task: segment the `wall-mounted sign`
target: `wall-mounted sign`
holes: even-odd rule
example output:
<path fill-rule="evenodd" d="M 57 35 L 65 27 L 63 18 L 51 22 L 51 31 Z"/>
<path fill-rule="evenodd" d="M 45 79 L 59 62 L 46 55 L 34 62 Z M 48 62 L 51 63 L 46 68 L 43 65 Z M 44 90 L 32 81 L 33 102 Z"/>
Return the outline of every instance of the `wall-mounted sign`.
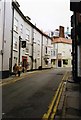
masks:
<path fill-rule="evenodd" d="M 26 48 L 26 41 L 22 41 L 22 48 Z"/>

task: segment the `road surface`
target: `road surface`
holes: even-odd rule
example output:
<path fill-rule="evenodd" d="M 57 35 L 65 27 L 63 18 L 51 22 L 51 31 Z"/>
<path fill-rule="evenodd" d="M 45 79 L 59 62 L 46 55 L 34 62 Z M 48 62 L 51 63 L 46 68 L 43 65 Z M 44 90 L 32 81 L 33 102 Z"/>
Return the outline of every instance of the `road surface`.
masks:
<path fill-rule="evenodd" d="M 59 69 L 50 69 L 46 70 L 38 71 L 33 74 L 30 74 L 26 77 L 20 80 L 13 83 L 11 83 L 2 87 L 2 117 L 5 118 L 37 118 L 42 118 L 43 114 L 47 112 L 49 106 L 61 81 L 66 71 L 70 71 L 69 67 L 68 69 L 61 68 Z"/>

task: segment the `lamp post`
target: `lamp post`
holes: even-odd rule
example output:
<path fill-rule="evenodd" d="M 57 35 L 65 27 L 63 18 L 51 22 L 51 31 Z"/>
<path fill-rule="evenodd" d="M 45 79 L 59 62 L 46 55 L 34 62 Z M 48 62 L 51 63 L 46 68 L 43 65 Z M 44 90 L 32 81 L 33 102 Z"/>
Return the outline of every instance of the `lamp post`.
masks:
<path fill-rule="evenodd" d="M 19 62 L 17 63 L 20 63 L 20 58 L 21 46 L 21 41 L 22 39 L 20 35 L 19 38 Z"/>
<path fill-rule="evenodd" d="M 21 48 L 26 48 L 26 41 L 22 41 L 21 35 L 20 37 L 19 35 L 19 64 L 20 62 L 21 50 Z M 22 46 L 21 44 L 22 42 Z"/>

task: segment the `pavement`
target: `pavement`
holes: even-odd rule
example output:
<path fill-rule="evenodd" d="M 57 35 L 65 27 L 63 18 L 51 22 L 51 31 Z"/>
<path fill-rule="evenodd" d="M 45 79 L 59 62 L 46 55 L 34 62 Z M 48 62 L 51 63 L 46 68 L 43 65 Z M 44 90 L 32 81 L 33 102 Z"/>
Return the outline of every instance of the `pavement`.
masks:
<path fill-rule="evenodd" d="M 69 71 L 69 75 L 68 80 L 64 83 L 66 84 L 61 98 L 58 108 L 57 113 L 55 119 L 56 120 L 81 120 L 81 83 L 75 83 L 72 77 L 71 71 L 70 73 Z M 23 73 L 21 74 L 20 78 L 17 76 L 15 77 L 14 75 L 9 77 L 9 78 L 4 79 L 1 81 L 0 82 L 0 83 L 4 83 L 3 84 L 14 79 L 20 79 L 21 77 L 21 79 L 29 74 L 37 72 L 38 71 L 31 71 L 33 72 L 29 72 Z"/>
<path fill-rule="evenodd" d="M 30 71 L 22 73 L 21 74 L 20 76 L 16 75 L 18 76 L 12 75 L 9 77 L 4 79 L 0 79 L 0 84 L 4 84 L 3 85 L 14 80 L 16 80 L 21 79 L 25 77 L 29 74 L 32 74 L 36 72 L 41 72 L 39 71 Z"/>
<path fill-rule="evenodd" d="M 81 83 L 75 83 L 72 77 L 71 71 L 68 78 L 68 79 L 66 83 L 65 88 L 62 95 L 58 108 L 57 113 L 55 119 L 56 120 L 81 120 Z"/>

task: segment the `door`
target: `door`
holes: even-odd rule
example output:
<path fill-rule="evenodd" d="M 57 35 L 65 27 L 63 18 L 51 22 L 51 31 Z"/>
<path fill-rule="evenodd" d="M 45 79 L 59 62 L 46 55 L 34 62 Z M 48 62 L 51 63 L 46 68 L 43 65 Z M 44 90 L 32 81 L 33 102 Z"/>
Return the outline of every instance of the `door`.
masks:
<path fill-rule="evenodd" d="M 27 57 L 22 56 L 22 66 L 26 68 L 27 64 Z"/>
<path fill-rule="evenodd" d="M 58 60 L 58 67 L 61 67 L 61 60 Z"/>

